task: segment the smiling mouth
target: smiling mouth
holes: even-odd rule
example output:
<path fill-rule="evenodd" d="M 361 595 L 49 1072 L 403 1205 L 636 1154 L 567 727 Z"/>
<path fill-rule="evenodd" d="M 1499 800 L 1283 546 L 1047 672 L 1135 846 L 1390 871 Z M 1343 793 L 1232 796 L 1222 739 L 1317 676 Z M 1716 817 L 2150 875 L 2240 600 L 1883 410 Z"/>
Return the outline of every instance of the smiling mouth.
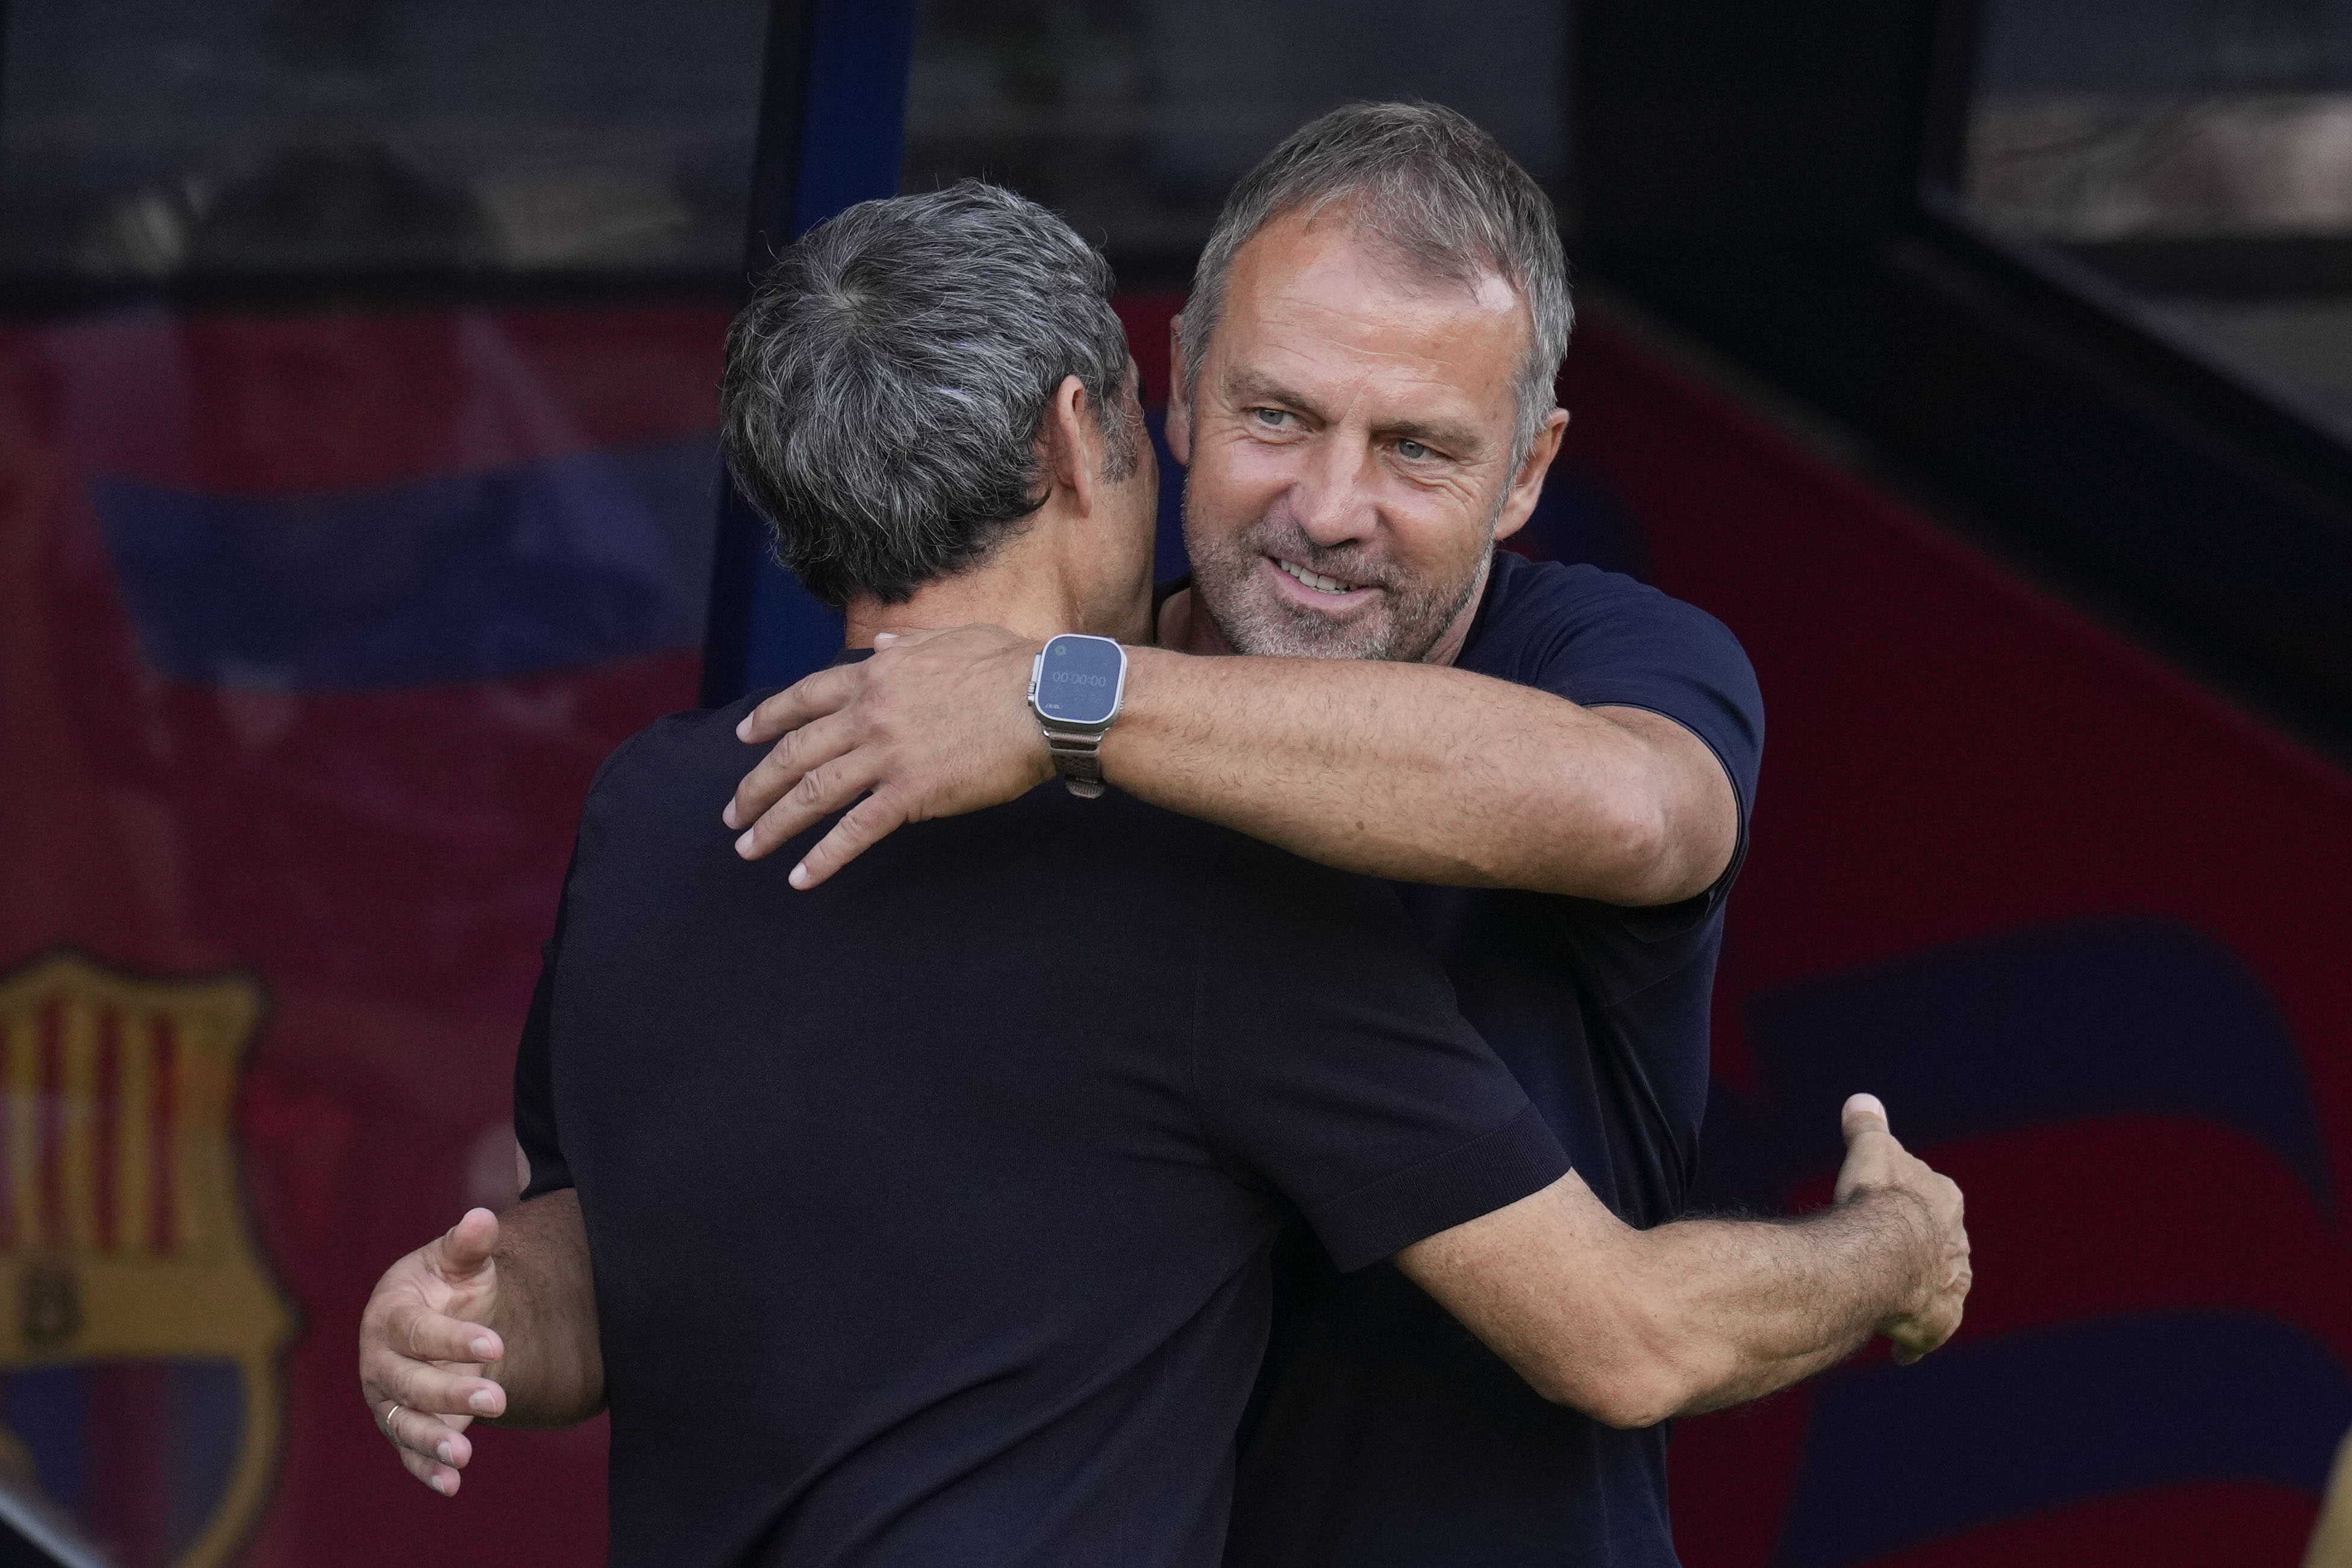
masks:
<path fill-rule="evenodd" d="M 1352 584 L 1310 570 L 1293 562 L 1277 557 L 1268 557 L 1277 568 L 1301 584 L 1319 593 L 1341 596 L 1360 591 L 1360 585 Z"/>

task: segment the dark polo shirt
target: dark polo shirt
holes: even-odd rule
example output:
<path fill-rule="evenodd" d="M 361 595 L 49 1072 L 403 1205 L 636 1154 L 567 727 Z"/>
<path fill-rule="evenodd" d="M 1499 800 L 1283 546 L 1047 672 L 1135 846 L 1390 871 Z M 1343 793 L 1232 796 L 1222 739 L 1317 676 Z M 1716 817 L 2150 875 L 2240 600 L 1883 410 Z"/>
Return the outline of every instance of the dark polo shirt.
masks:
<path fill-rule="evenodd" d="M 619 1568 L 733 1564 L 1187 1565 L 1215 1563 L 1225 1542 L 1236 1429 L 1266 1341 L 1270 1249 L 1288 1216 L 1341 1272 L 1538 1190 L 1567 1169 L 1559 1144 L 1516 1081 L 1455 1009 L 1446 977 L 1386 886 L 1302 862 L 1254 841 L 1112 795 L 1083 802 L 1053 783 L 1002 809 L 902 829 L 813 893 L 784 883 L 806 840 L 753 865 L 737 859 L 718 814 L 752 755 L 732 737 L 745 705 L 664 720 L 620 748 L 593 787 L 518 1066 L 516 1120 L 537 1193 L 576 1186 L 592 1250 L 612 1416 L 612 1562 Z"/>
<path fill-rule="evenodd" d="M 1723 761 L 1741 807 L 1740 849 L 1717 886 L 1681 905 L 1643 910 L 1519 891 L 1424 887 L 1402 889 L 1410 914 L 1453 980 L 1463 1012 L 1512 1070 L 1593 1191 L 1626 1221 L 1646 1228 L 1680 1214 L 1696 1172 L 1708 1075 L 1708 1014 L 1726 897 L 1744 851 L 1764 728 L 1758 684 L 1736 639 L 1716 620 L 1636 580 L 1586 566 L 1539 565 L 1502 551 L 1457 665 L 1591 706 L 1624 706 L 1659 712 L 1688 727 Z M 1546 1401 L 1387 1263 L 1341 1277 L 1310 1243 L 1283 1248 L 1276 1334 L 1244 1447 L 1230 1563 L 1248 1568 L 1673 1568 L 1664 1427 L 1625 1433 Z"/>

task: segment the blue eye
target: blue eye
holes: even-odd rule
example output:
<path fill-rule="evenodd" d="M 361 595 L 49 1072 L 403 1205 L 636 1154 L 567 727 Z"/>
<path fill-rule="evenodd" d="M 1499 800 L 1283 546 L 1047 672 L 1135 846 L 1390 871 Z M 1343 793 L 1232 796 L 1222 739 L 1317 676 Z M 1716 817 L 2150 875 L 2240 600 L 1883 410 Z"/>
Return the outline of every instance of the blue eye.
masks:
<path fill-rule="evenodd" d="M 1433 455 L 1430 449 L 1419 443 L 1409 439 L 1404 439 L 1398 442 L 1396 450 L 1400 455 L 1409 461 L 1418 461 Z"/>
<path fill-rule="evenodd" d="M 1261 407 L 1252 411 L 1261 423 L 1272 427 L 1279 427 L 1282 423 L 1292 417 L 1285 411 L 1276 409 Z"/>

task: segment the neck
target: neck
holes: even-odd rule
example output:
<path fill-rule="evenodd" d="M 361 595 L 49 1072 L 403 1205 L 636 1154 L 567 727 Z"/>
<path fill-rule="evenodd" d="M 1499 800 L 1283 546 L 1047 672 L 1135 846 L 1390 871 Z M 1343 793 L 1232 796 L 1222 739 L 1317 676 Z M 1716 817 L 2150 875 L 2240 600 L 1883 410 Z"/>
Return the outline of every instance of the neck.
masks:
<path fill-rule="evenodd" d="M 1158 646 L 1201 656 L 1223 656 L 1234 652 L 1201 604 L 1197 589 L 1190 585 L 1171 594 L 1162 604 L 1155 631 Z"/>
<path fill-rule="evenodd" d="M 978 568 L 923 585 L 904 603 L 885 604 L 870 598 L 854 598 L 845 608 L 845 644 L 850 648 L 871 647 L 877 633 L 909 633 L 984 623 L 1000 626 L 1027 639 L 1039 640 L 1062 632 L 1081 632 L 1137 643 L 1149 639 L 1149 581 L 1123 601 L 1106 603 L 1086 591 L 1083 575 L 1048 548 L 1060 530 L 1033 528 L 1004 545 Z"/>

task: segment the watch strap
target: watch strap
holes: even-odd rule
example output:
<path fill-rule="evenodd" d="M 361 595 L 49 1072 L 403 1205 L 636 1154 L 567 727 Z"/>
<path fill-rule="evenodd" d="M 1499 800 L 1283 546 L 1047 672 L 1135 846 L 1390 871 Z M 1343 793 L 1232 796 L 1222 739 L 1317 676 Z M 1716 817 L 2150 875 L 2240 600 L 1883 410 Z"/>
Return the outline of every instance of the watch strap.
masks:
<path fill-rule="evenodd" d="M 1099 751 L 1103 737 L 1100 731 L 1064 727 L 1048 723 L 1043 727 L 1053 765 L 1071 793 L 1084 798 L 1099 797 L 1105 787 L 1100 767 Z"/>

